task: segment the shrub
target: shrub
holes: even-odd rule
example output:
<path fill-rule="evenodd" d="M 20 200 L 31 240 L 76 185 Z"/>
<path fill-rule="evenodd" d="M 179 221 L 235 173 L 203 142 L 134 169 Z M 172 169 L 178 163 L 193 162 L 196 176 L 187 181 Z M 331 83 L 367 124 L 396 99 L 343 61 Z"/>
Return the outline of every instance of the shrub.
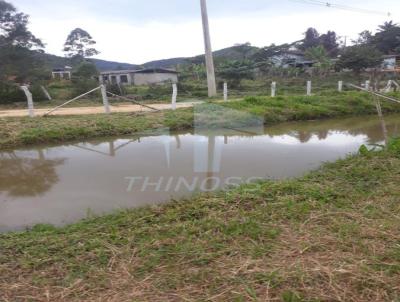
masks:
<path fill-rule="evenodd" d="M 48 83 L 48 88 L 51 89 L 68 89 L 72 87 L 72 85 L 70 81 L 66 80 L 54 80 L 56 81 L 52 81 L 49 85 Z"/>
<path fill-rule="evenodd" d="M 40 85 L 32 85 L 29 89 L 33 96 L 33 100 L 36 102 L 46 101 L 47 99 L 47 98 L 42 89 Z"/>
<path fill-rule="evenodd" d="M 394 138 L 390 140 L 388 144 L 388 150 L 393 153 L 397 155 L 398 156 L 400 156 L 400 138 Z"/>
<path fill-rule="evenodd" d="M 99 82 L 94 79 L 85 79 L 77 77 L 76 77 L 72 79 L 73 95 L 76 96 L 83 94 L 99 86 Z"/>
<path fill-rule="evenodd" d="M 126 90 L 124 85 L 113 84 L 109 84 L 108 86 L 107 84 L 107 91 L 108 91 L 117 95 L 127 95 Z"/>
<path fill-rule="evenodd" d="M 26 100 L 25 94 L 24 93 L 17 85 L 9 83 L 0 82 L 0 104 L 8 104 L 16 102 L 22 102 Z"/>
<path fill-rule="evenodd" d="M 26 98 L 25 94 L 17 84 L 9 83 L 0 83 L 0 104 L 9 104 L 19 102 L 26 102 Z M 40 85 L 33 85 L 28 88 L 32 94 L 34 102 L 38 102 L 46 100 L 46 96 L 42 90 Z"/>

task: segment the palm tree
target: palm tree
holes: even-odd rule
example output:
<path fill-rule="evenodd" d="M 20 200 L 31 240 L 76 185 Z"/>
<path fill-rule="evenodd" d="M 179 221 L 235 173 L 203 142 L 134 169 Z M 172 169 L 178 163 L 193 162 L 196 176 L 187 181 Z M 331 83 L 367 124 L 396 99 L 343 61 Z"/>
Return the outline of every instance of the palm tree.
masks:
<path fill-rule="evenodd" d="M 316 46 L 318 47 L 313 47 L 308 49 L 306 52 L 306 57 L 312 60 L 318 62 L 314 65 L 320 70 L 322 76 L 323 75 L 324 75 L 330 70 L 332 66 L 332 62 L 327 52 L 323 46 Z"/>
<path fill-rule="evenodd" d="M 390 30 L 394 28 L 398 27 L 398 24 L 397 24 L 392 21 L 388 21 L 390 22 L 384 22 L 384 24 L 379 26 L 378 29 L 379 32 L 382 32 Z"/>
<path fill-rule="evenodd" d="M 379 26 L 378 32 L 376 34 L 373 38 L 373 42 L 377 47 L 380 50 L 385 54 L 390 54 L 395 52 L 400 46 L 400 26 L 392 21 L 388 22 L 385 22 L 383 25 Z"/>

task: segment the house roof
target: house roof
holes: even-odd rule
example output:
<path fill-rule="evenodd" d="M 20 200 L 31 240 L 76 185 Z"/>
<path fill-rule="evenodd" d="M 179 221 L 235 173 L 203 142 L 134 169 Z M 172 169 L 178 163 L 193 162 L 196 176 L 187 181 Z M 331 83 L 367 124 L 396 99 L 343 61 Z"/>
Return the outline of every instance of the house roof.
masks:
<path fill-rule="evenodd" d="M 386 59 L 389 58 L 395 58 L 400 57 L 400 54 L 394 54 L 390 55 L 385 55 L 382 57 Z"/>
<path fill-rule="evenodd" d="M 169 73 L 178 74 L 178 72 L 174 70 L 167 69 L 161 68 L 146 68 L 148 69 L 132 70 L 119 70 L 105 71 L 101 72 L 102 75 L 113 74 L 119 74 L 142 73 Z"/>
<path fill-rule="evenodd" d="M 295 55 L 299 56 L 303 56 L 305 55 L 304 52 L 303 52 L 299 50 L 285 50 L 280 53 L 282 54 Z"/>
<path fill-rule="evenodd" d="M 56 72 L 68 72 L 72 70 L 65 68 L 64 68 L 55 68 L 51 71 Z"/>
<path fill-rule="evenodd" d="M 162 68 L 146 68 L 148 69 L 144 69 L 135 71 L 135 73 L 172 73 L 176 74 L 180 73 L 175 70 Z"/>
<path fill-rule="evenodd" d="M 55 72 L 59 72 L 70 71 L 72 70 L 72 67 L 68 66 L 65 66 L 57 65 L 59 66 L 55 66 L 52 70 Z"/>
<path fill-rule="evenodd" d="M 111 70 L 109 71 L 103 71 L 99 73 L 103 75 L 108 74 L 126 74 L 133 73 L 137 70 Z"/>

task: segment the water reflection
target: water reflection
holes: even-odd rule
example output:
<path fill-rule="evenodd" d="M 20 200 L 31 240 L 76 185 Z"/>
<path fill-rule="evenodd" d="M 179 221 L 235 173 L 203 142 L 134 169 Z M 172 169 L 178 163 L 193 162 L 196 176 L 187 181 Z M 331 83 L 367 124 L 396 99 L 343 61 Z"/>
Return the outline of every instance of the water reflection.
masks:
<path fill-rule="evenodd" d="M 44 155 L 43 150 L 38 150 L 38 158 L 34 158 L 20 157 L 16 152 L 4 153 L 0 154 L 0 192 L 4 192 L 13 197 L 26 197 L 39 196 L 47 192 L 53 185 L 59 181 L 59 178 L 56 172 L 56 167 L 64 164 L 65 159 L 52 159 L 47 160 Z"/>
<path fill-rule="evenodd" d="M 329 134 L 335 132 L 346 133 L 353 136 L 362 135 L 366 135 L 368 144 L 374 144 L 381 143 L 385 141 L 381 120 L 376 116 L 369 116 L 367 117 L 362 117 L 337 120 L 315 121 L 304 123 L 288 123 L 284 124 L 280 127 L 267 127 L 266 132 L 270 137 L 283 135 L 287 134 L 296 138 L 302 143 L 307 143 L 313 136 L 317 136 L 319 140 L 323 140 L 327 138 Z M 387 132 L 391 135 L 399 134 L 400 118 L 398 115 L 384 117 L 384 121 L 387 128 Z"/>
<path fill-rule="evenodd" d="M 287 123 L 269 127 L 257 125 L 239 129 L 232 125 L 219 130 L 209 130 L 201 128 L 191 131 L 169 134 L 164 130 L 154 135 L 97 141 L 59 146 L 51 146 L 42 149 L 24 150 L 0 154 L 0 231 L 4 231 L 24 228 L 39 223 L 48 223 L 59 225 L 73 222 L 85 217 L 89 211 L 95 214 L 101 214 L 111 212 L 117 209 L 128 208 L 167 201 L 171 198 L 186 196 L 191 193 L 184 185 L 175 190 L 179 180 L 183 179 L 189 183 L 196 179 L 196 189 L 207 190 L 223 187 L 228 178 L 248 179 L 257 177 L 278 179 L 299 176 L 308 171 L 316 168 L 326 161 L 332 161 L 357 151 L 361 144 L 383 144 L 385 139 L 381 121 L 377 116 L 356 118 L 296 123 Z M 399 116 L 391 116 L 385 118 L 388 135 L 399 135 Z M 151 189 L 141 190 L 143 183 L 129 191 L 126 177 L 140 177 Z M 216 187 L 216 179 L 221 180 Z"/>

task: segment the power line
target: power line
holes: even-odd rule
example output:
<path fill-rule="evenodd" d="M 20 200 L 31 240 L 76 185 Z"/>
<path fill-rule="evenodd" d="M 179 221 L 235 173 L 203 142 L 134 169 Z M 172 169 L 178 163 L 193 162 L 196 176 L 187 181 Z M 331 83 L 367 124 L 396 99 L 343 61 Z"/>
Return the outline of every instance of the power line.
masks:
<path fill-rule="evenodd" d="M 334 8 L 344 10 L 361 13 L 370 14 L 380 15 L 385 16 L 389 16 L 389 18 L 392 14 L 390 12 L 386 12 L 374 10 L 370 10 L 366 9 L 353 7 L 351 6 L 334 3 L 330 2 L 326 2 L 317 0 L 291 0 L 289 1 L 295 2 L 309 4 L 313 5 L 324 6 L 328 8 Z"/>

